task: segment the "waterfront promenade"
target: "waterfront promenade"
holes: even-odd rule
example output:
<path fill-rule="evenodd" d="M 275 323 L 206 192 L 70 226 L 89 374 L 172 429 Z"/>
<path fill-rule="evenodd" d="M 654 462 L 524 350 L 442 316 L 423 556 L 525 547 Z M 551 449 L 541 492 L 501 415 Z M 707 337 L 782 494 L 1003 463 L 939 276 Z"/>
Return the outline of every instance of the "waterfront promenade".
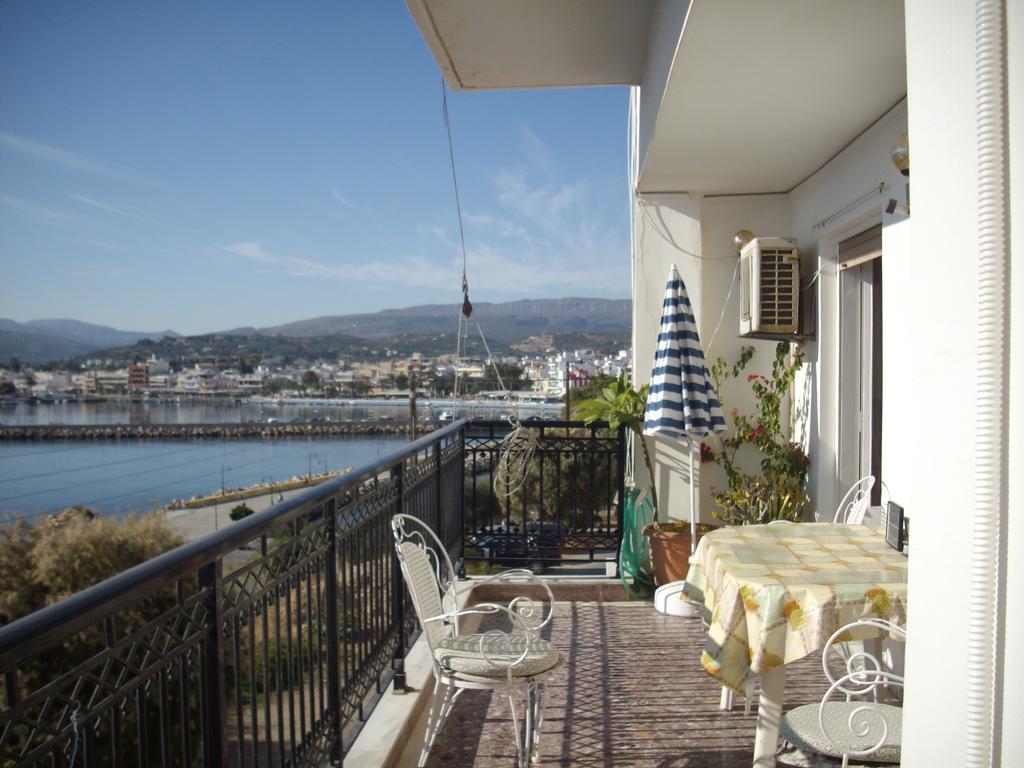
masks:
<path fill-rule="evenodd" d="M 158 512 L 164 516 L 170 527 L 183 536 L 186 541 L 192 541 L 214 532 L 219 528 L 233 524 L 229 512 L 236 506 L 243 503 L 257 513 L 303 492 L 309 488 L 303 487 L 287 491 L 268 493 L 263 495 L 249 497 L 242 500 L 228 501 L 187 509 L 165 509 Z"/>

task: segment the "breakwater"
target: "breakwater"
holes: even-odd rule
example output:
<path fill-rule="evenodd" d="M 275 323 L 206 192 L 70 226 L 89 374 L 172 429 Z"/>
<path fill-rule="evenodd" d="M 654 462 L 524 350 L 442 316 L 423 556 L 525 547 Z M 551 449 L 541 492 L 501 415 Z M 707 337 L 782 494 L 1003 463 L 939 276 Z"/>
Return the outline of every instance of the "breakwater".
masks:
<path fill-rule="evenodd" d="M 345 422 L 268 423 L 182 424 L 119 424 L 97 425 L 0 425 L 0 441 L 23 441 L 38 442 L 63 441 L 172 440 L 255 438 L 277 439 L 301 437 L 358 436 L 402 436 L 408 432 L 408 423 L 403 421 L 380 422 L 376 421 L 349 421 Z M 417 434 L 425 434 L 434 430 L 438 425 L 433 422 L 417 423 Z"/>

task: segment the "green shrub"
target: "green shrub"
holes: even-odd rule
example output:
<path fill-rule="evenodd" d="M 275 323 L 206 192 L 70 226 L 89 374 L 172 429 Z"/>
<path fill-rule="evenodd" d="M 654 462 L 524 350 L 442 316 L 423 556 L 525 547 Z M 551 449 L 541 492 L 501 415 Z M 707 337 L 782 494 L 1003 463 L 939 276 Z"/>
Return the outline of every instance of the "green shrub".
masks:
<path fill-rule="evenodd" d="M 232 509 L 229 515 L 232 521 L 237 521 L 253 514 L 255 512 L 248 505 L 244 503 L 239 504 Z"/>
<path fill-rule="evenodd" d="M 159 515 L 133 516 L 120 520 L 97 516 L 82 507 L 71 508 L 31 525 L 23 518 L 0 523 L 0 624 L 6 624 L 59 601 L 184 543 Z M 106 647 L 102 622 L 98 622 L 52 646 L 39 648 L 36 655 L 18 667 L 21 695 L 36 691 L 98 654 Z M 122 638 L 176 606 L 174 586 L 148 594 L 117 611 L 113 617 L 117 637 Z M 122 760 L 135 749 L 133 716 L 130 712 L 122 729 Z M 36 738 L 27 726 L 19 724 L 8 734 L 12 748 Z M 150 704 L 146 711 L 146 727 L 156 733 L 158 710 L 153 701 L 155 690 L 149 693 Z M 168 699 L 176 713 L 178 685 L 173 681 Z M 184 584 L 185 596 L 194 593 L 194 583 Z M 97 760 L 97 765 L 108 765 L 106 753 Z M 171 730 L 180 734 L 181 725 L 176 721 Z"/>

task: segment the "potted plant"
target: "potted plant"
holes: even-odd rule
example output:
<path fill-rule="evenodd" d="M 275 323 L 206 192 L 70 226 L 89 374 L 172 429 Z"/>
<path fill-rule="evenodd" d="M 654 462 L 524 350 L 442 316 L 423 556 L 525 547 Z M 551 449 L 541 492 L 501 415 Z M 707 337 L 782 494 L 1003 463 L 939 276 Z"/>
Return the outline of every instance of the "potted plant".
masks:
<path fill-rule="evenodd" d="M 654 474 L 648 446 L 643 434 L 644 416 L 649 388 L 646 384 L 637 391 L 628 382 L 627 375 L 624 371 L 618 378 L 602 389 L 596 398 L 579 402 L 576 407 L 576 413 L 587 424 L 597 421 L 606 421 L 612 430 L 617 430 L 620 425 L 631 431 L 639 440 L 651 485 L 650 490 L 654 512 L 654 519 L 657 520 L 658 508 L 657 497 L 653 482 Z"/>
<path fill-rule="evenodd" d="M 714 513 L 716 518 L 727 524 L 767 523 L 776 520 L 798 521 L 807 498 L 805 483 L 810 459 L 799 444 L 790 441 L 782 430 L 782 404 L 802 363 L 802 352 L 788 358 L 788 343 L 781 342 L 777 345 L 770 375 L 752 374 L 745 376 L 754 396 L 755 408 L 752 414 L 739 413 L 734 407 L 729 414 L 732 429 L 728 435 L 719 440 L 720 446 L 717 450 L 707 443 L 701 443 L 701 463 L 719 465 L 725 472 L 728 488 L 711 491 L 718 508 Z M 724 381 L 739 377 L 753 356 L 753 348 L 745 347 L 737 362 L 730 366 L 720 356 L 711 369 L 712 384 L 718 394 Z M 749 446 L 760 454 L 760 473 L 744 471 L 738 459 L 740 452 Z"/>
<path fill-rule="evenodd" d="M 631 387 L 624 372 L 617 380 L 601 390 L 597 398 L 580 402 L 575 412 L 587 423 L 600 420 L 606 421 L 613 430 L 623 425 L 634 434 L 639 442 L 651 483 L 650 491 L 651 507 L 650 523 L 644 524 L 642 532 L 648 539 L 651 565 L 655 584 L 659 586 L 683 579 L 688 569 L 691 546 L 690 524 L 686 521 L 659 522 L 659 509 L 657 496 L 653 481 L 654 473 L 648 444 L 643 432 L 644 416 L 649 386 L 645 385 L 638 390 Z M 698 526 L 698 537 L 714 527 L 702 524 Z"/>

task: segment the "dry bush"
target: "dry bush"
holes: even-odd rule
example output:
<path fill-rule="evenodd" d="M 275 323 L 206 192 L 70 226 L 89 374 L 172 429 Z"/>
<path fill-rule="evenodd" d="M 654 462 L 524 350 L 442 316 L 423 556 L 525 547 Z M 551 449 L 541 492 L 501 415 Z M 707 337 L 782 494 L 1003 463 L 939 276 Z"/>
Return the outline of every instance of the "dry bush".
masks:
<path fill-rule="evenodd" d="M 101 516 L 91 517 L 82 509 L 76 514 L 62 514 L 47 519 L 33 526 L 21 519 L 0 524 L 0 622 L 7 623 L 47 606 L 182 544 L 184 540 L 157 515 L 132 516 L 119 520 Z"/>
<path fill-rule="evenodd" d="M 5 624 L 39 610 L 184 543 L 159 515 L 133 516 L 120 520 L 96 516 L 81 508 L 71 508 L 32 525 L 21 519 L 0 523 L 0 624 Z M 57 680 L 106 648 L 102 621 L 69 636 L 58 644 L 38 648 L 34 657 L 18 666 L 18 678 L 22 697 Z M 123 607 L 112 616 L 118 639 L 124 637 L 173 607 L 176 601 L 173 585 Z M 156 691 L 152 684 L 147 687 L 146 727 L 156 734 L 158 710 L 154 702 Z M 135 726 L 128 722 L 135 716 L 133 709 L 126 714 L 122 737 L 124 755 L 133 754 Z M 19 725 L 8 735 L 13 745 L 34 738 L 27 726 Z M 177 684 L 173 684 L 167 701 L 177 713 Z M 182 724 L 174 721 L 172 731 L 179 735 Z M 104 752 L 97 765 L 107 765 L 108 758 Z M 59 708 L 52 711 L 51 720 L 59 716 Z M 192 591 L 191 585 L 186 585 L 186 595 Z"/>

